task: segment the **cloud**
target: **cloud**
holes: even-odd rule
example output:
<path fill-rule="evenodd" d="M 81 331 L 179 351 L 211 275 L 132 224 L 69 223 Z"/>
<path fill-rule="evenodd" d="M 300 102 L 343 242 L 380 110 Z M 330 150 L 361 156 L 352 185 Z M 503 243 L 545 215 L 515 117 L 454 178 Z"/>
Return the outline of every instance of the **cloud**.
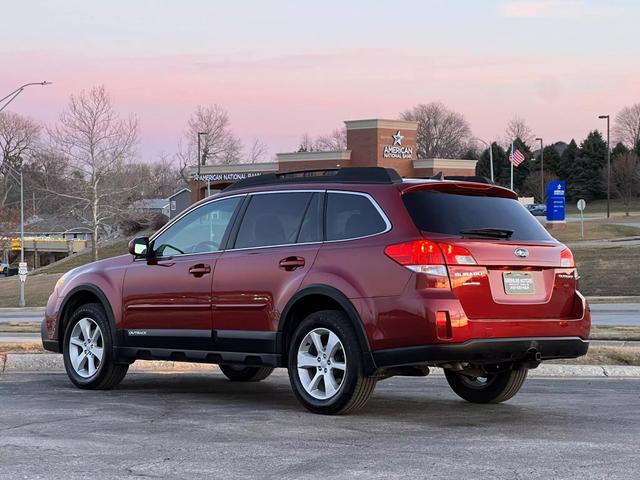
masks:
<path fill-rule="evenodd" d="M 588 5 L 584 0 L 550 0 L 524 1 L 516 0 L 506 2 L 499 7 L 499 12 L 502 16 L 517 18 L 566 17 L 601 14 L 603 9 L 597 8 L 593 5 Z"/>

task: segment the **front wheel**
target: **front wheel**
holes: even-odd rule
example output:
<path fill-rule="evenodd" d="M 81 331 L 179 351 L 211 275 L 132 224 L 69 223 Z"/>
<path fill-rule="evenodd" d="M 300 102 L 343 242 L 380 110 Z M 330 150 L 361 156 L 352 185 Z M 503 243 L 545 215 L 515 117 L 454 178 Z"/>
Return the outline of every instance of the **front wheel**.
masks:
<path fill-rule="evenodd" d="M 352 412 L 364 407 L 374 390 L 377 378 L 365 376 L 363 372 L 362 352 L 355 332 L 349 320 L 343 312 L 326 310 L 313 313 L 301 322 L 293 335 L 289 346 L 288 371 L 291 384 L 295 395 L 302 405 L 314 413 L 327 414 L 342 414 Z"/>
<path fill-rule="evenodd" d="M 74 311 L 65 329 L 63 348 L 64 365 L 69 378 L 78 387 L 84 389 L 111 389 L 121 382 L 128 370 L 128 364 L 115 363 L 113 352 L 113 346 L 110 334 L 110 326 L 102 306 L 98 304 L 87 304 L 79 307 Z"/>
<path fill-rule="evenodd" d="M 498 373 L 488 373 L 484 376 L 471 376 L 462 372 L 453 371 L 446 369 L 445 374 L 448 383 L 455 393 L 462 398 L 473 403 L 498 403 L 506 401 L 513 397 L 521 388 L 526 378 L 528 371 L 527 369 L 510 370 Z"/>

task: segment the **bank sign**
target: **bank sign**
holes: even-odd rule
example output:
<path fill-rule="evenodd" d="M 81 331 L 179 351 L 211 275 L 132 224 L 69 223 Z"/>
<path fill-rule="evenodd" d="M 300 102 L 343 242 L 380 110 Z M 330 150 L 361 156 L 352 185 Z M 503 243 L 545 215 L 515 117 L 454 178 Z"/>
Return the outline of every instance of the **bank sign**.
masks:
<path fill-rule="evenodd" d="M 261 175 L 261 173 L 253 172 L 238 172 L 234 173 L 207 174 L 193 174 L 193 180 L 198 181 L 205 182 L 236 181 L 244 179 Z"/>
<path fill-rule="evenodd" d="M 552 181 L 548 183 L 547 192 L 547 221 L 565 221 L 565 181 Z"/>
<path fill-rule="evenodd" d="M 408 146 L 403 146 L 402 142 L 404 138 L 399 129 L 396 134 L 392 135 L 393 141 L 393 145 L 388 145 L 384 147 L 383 154 L 383 158 L 411 159 L 413 152 L 413 148 Z"/>

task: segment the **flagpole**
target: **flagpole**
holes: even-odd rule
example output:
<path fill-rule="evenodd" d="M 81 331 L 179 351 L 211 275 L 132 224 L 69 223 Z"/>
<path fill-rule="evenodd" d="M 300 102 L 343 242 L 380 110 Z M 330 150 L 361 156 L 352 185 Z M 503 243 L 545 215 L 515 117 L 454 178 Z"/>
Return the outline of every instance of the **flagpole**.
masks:
<path fill-rule="evenodd" d="M 513 182 L 514 184 L 514 172 L 513 167 L 514 169 L 513 160 L 513 152 L 514 146 L 513 141 L 511 146 L 510 163 L 510 177 L 511 185 L 511 189 L 512 191 L 514 187 Z"/>

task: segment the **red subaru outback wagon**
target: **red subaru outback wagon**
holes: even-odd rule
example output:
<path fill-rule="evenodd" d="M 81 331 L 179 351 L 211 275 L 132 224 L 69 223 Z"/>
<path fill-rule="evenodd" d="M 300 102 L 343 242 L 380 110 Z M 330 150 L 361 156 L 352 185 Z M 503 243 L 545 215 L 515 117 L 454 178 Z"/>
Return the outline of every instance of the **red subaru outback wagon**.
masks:
<path fill-rule="evenodd" d="M 591 311 L 578 289 L 578 277 L 571 251 L 553 238 L 517 200 L 515 192 L 492 184 L 438 178 L 429 180 L 401 179 L 394 170 L 379 168 L 346 168 L 330 171 L 264 175 L 237 182 L 219 194 L 203 199 L 150 238 L 136 238 L 129 244 L 130 254 L 97 262 L 70 271 L 60 279 L 49 300 L 42 329 L 44 348 L 62 353 L 69 379 L 81 389 L 107 389 L 119 384 L 136 358 L 215 363 L 231 381 L 258 381 L 267 378 L 276 367 L 286 367 L 296 398 L 310 411 L 327 414 L 344 413 L 364 407 L 378 381 L 395 375 L 426 376 L 430 367 L 442 367 L 453 391 L 467 401 L 482 403 L 506 401 L 520 390 L 529 369 L 548 359 L 579 357 L 587 352 Z"/>

